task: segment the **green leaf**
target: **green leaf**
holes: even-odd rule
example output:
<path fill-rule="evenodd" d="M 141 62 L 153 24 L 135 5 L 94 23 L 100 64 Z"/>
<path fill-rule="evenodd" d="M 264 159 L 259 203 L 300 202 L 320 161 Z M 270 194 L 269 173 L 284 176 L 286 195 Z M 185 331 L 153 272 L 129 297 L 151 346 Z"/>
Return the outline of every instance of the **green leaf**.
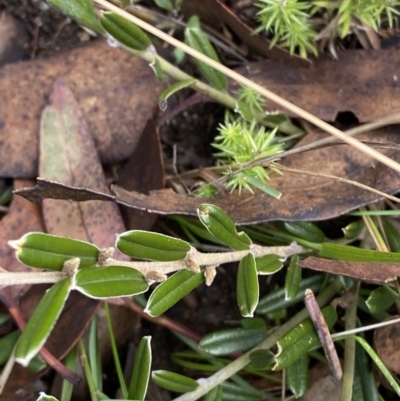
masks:
<path fill-rule="evenodd" d="M 218 385 L 208 392 L 204 399 L 204 401 L 222 401 L 223 390 L 221 385 Z"/>
<path fill-rule="evenodd" d="M 155 0 L 156 5 L 161 8 L 167 11 L 172 11 L 174 9 L 174 5 L 172 4 L 171 0 Z"/>
<path fill-rule="evenodd" d="M 298 255 L 294 255 L 291 260 L 286 274 L 285 281 L 285 300 L 291 300 L 295 299 L 299 292 L 300 285 L 302 277 L 302 268 L 296 264 L 299 259 Z"/>
<path fill-rule="evenodd" d="M 137 230 L 133 230 L 123 233 L 117 237 L 116 246 L 119 251 L 133 258 L 157 261 L 174 261 L 184 259 L 191 248 L 188 243 L 179 239 L 158 233 Z"/>
<path fill-rule="evenodd" d="M 287 367 L 296 361 L 319 343 L 319 339 L 311 319 L 307 318 L 300 323 L 284 335 L 277 343 L 278 351 L 275 357 L 275 364 L 272 370 L 280 370 Z M 333 326 L 337 319 L 337 315 L 335 309 L 330 306 L 326 306 L 321 311 L 329 328 Z"/>
<path fill-rule="evenodd" d="M 186 392 L 194 391 L 198 386 L 198 382 L 188 377 L 175 373 L 163 370 L 152 371 L 152 378 L 155 383 L 159 386 L 166 389 L 172 391 L 185 393 Z"/>
<path fill-rule="evenodd" d="M 366 262 L 380 262 L 395 263 L 400 262 L 400 253 L 378 251 L 331 243 L 322 243 L 319 253 L 319 256 L 332 259 L 345 261 Z"/>
<path fill-rule="evenodd" d="M 358 342 L 356 345 L 356 364 L 354 372 L 354 377 L 353 392 L 354 396 L 358 396 L 358 398 L 354 397 L 356 400 L 369 401 L 378 401 L 379 399 L 378 391 L 375 380 L 370 361 L 365 351 L 361 345 Z"/>
<path fill-rule="evenodd" d="M 235 224 L 225 212 L 219 207 L 209 204 L 201 204 L 197 211 L 200 220 L 210 233 L 216 237 L 219 240 L 232 249 L 239 250 L 250 250 L 251 240 L 244 232 L 237 233 Z"/>
<path fill-rule="evenodd" d="M 159 102 L 166 102 L 170 96 L 174 95 L 174 94 L 183 89 L 191 86 L 197 80 L 193 79 L 189 79 L 185 80 L 179 81 L 165 89 L 166 90 L 162 91 L 158 98 Z"/>
<path fill-rule="evenodd" d="M 265 314 L 274 312 L 283 309 L 287 308 L 303 300 L 305 291 L 308 287 L 315 293 L 319 291 L 324 281 L 325 275 L 321 274 L 317 274 L 312 277 L 302 280 L 300 284 L 299 290 L 297 295 L 294 299 L 290 300 L 285 300 L 285 289 L 283 288 L 278 289 L 272 292 L 260 300 L 255 313 Z"/>
<path fill-rule="evenodd" d="M 76 273 L 75 280 L 75 289 L 92 298 L 101 299 L 105 298 L 130 296 L 147 291 L 148 287 L 149 286 L 142 273 L 135 269 L 124 266 L 105 266 L 101 267 L 97 267 L 80 270 Z"/>
<path fill-rule="evenodd" d="M 268 275 L 273 274 L 280 270 L 283 266 L 284 264 L 281 257 L 279 255 L 271 254 L 270 255 L 266 255 L 255 260 L 257 272 L 260 275 Z"/>
<path fill-rule="evenodd" d="M 399 385 L 392 375 L 383 362 L 376 353 L 366 340 L 358 336 L 355 336 L 356 341 L 360 344 L 369 355 L 371 359 L 372 359 L 379 369 L 383 375 L 392 387 L 395 392 L 396 392 L 399 397 L 400 395 L 400 387 Z"/>
<path fill-rule="evenodd" d="M 201 349 L 213 355 L 225 355 L 249 349 L 252 347 L 257 345 L 267 338 L 267 331 L 264 329 L 250 329 L 239 328 L 235 329 L 229 329 L 215 332 L 207 335 L 201 340 L 199 345 Z"/>
<path fill-rule="evenodd" d="M 7 361 L 11 355 L 15 345 L 19 337 L 20 333 L 18 330 L 11 332 L 4 336 L 0 339 L 0 366 L 4 365 Z"/>
<path fill-rule="evenodd" d="M 396 300 L 396 295 L 394 294 L 385 287 L 380 287 L 372 291 L 366 301 L 366 304 L 371 313 L 375 314 L 383 312 L 390 308 Z"/>
<path fill-rule="evenodd" d="M 228 382 L 222 383 L 223 391 L 223 400 L 230 401 L 261 401 L 265 399 L 265 393 L 261 391 L 257 390 L 253 388 L 245 388 L 242 386 Z"/>
<path fill-rule="evenodd" d="M 206 36 L 201 30 L 199 18 L 196 16 L 192 16 L 187 23 L 185 31 L 185 43 L 194 49 L 204 54 L 215 61 L 219 62 L 219 58 L 214 48 Z M 195 59 L 194 61 L 201 72 L 204 76 L 213 86 L 219 90 L 224 91 L 227 89 L 227 80 L 225 75 L 204 63 Z"/>
<path fill-rule="evenodd" d="M 263 370 L 270 369 L 272 366 L 274 361 L 274 357 L 273 353 L 269 350 L 261 349 L 251 352 L 249 356 L 252 367 L 259 370 Z"/>
<path fill-rule="evenodd" d="M 48 234 L 36 232 L 32 232 L 25 235 L 17 241 L 8 242 L 16 249 L 16 256 L 19 261 L 29 266 L 51 270 L 61 271 L 65 262 L 76 257 L 80 259 L 80 263 L 79 268 L 83 268 L 92 266 L 96 264 L 100 250 L 95 246 L 86 242 Z"/>
<path fill-rule="evenodd" d="M 245 317 L 253 317 L 256 308 L 259 300 L 259 286 L 256 266 L 254 256 L 254 255 L 250 253 L 240 260 L 237 277 L 237 301 L 241 314 Z"/>
<path fill-rule="evenodd" d="M 32 358 L 38 353 L 50 334 L 61 313 L 70 291 L 71 287 L 71 279 L 67 278 L 57 283 L 47 291 L 36 308 L 33 314 L 28 322 L 17 343 L 15 351 L 15 358 L 17 362 L 26 367 Z"/>
<path fill-rule="evenodd" d="M 50 4 L 64 13 L 68 15 L 84 25 L 98 32 L 103 33 L 104 31 L 101 25 L 95 16 L 93 4 L 91 0 L 47 0 L 49 4 Z"/>
<path fill-rule="evenodd" d="M 305 354 L 296 361 L 287 367 L 286 372 L 287 385 L 290 390 L 296 398 L 302 397 L 305 393 L 308 387 L 308 375 L 309 371 L 308 360 L 308 356 L 309 355 Z"/>
<path fill-rule="evenodd" d="M 151 337 L 147 336 L 142 338 L 139 344 L 136 352 L 134 365 L 131 379 L 128 391 L 128 398 L 136 400 L 144 400 L 147 391 L 151 368 L 152 358 L 151 345 L 150 347 Z"/>
<path fill-rule="evenodd" d="M 257 188 L 261 190 L 267 194 L 277 199 L 281 199 L 282 193 L 278 190 L 269 185 L 263 181 L 256 177 L 248 176 L 247 178 L 247 182 Z"/>
<path fill-rule="evenodd" d="M 140 51 L 144 51 L 151 46 L 151 42 L 147 35 L 137 26 L 131 22 L 120 16 L 114 13 L 110 12 L 103 12 L 100 20 L 101 24 L 105 31 L 119 42 L 128 47 Z"/>
<path fill-rule="evenodd" d="M 387 220 L 383 220 L 383 226 L 385 231 L 385 235 L 386 237 L 391 251 L 396 252 L 400 252 L 400 238 L 399 231 Z"/>
<path fill-rule="evenodd" d="M 342 230 L 344 234 L 345 239 L 349 240 L 353 240 L 357 239 L 365 227 L 365 224 L 363 220 L 358 220 L 360 221 L 355 221 L 351 223 L 344 228 Z"/>
<path fill-rule="evenodd" d="M 322 243 L 324 241 L 325 237 L 324 233 L 314 224 L 309 222 L 284 222 L 284 227 L 286 231 L 295 236 L 310 242 L 318 243 Z"/>
<path fill-rule="evenodd" d="M 154 290 L 149 298 L 145 311 L 147 313 L 151 316 L 159 316 L 174 305 L 181 299 L 197 287 L 204 281 L 204 277 L 203 273 L 196 273 L 189 270 L 182 270 L 174 274 L 161 284 Z"/>

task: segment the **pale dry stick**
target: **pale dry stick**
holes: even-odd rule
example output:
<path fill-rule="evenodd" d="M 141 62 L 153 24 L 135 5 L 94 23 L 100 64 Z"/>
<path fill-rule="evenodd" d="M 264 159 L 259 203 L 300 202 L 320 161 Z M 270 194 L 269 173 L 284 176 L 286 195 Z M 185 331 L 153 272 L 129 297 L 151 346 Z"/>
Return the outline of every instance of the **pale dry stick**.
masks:
<path fill-rule="evenodd" d="M 400 203 L 400 198 L 387 194 L 386 193 L 373 188 L 355 181 L 340 177 L 332 175 L 320 173 L 316 173 L 304 170 L 290 168 L 276 163 L 271 163 L 271 166 L 277 167 L 279 169 L 284 171 L 288 171 L 293 173 L 306 175 L 326 178 L 356 186 L 379 195 L 395 202 Z"/>
<path fill-rule="evenodd" d="M 332 126 L 290 102 L 284 99 L 249 79 L 239 74 L 219 63 L 187 45 L 172 37 L 160 30 L 145 22 L 114 5 L 105 0 L 94 0 L 94 2 L 105 9 L 113 12 L 130 21 L 151 34 L 182 50 L 188 54 L 205 63 L 241 84 L 254 90 L 268 99 L 299 116 L 332 135 L 353 146 L 373 158 L 381 162 L 396 171 L 400 173 L 400 164 L 357 140 L 347 135 L 338 129 Z"/>
<path fill-rule="evenodd" d="M 170 262 L 158 262 L 122 261 L 110 258 L 101 262 L 101 266 L 124 266 L 136 269 L 144 275 L 149 277 L 154 276 L 154 272 L 158 273 L 160 277 L 167 274 L 192 267 L 192 270 L 199 270 L 199 266 L 215 266 L 228 263 L 240 261 L 246 254 L 252 253 L 255 258 L 270 254 L 275 254 L 285 259 L 290 256 L 307 251 L 306 249 L 294 243 L 288 246 L 266 247 L 253 244 L 249 250 L 217 253 L 202 253 L 193 248 L 189 253 L 190 257 L 190 261 L 186 259 Z M 0 273 L 0 286 L 4 286 L 24 284 L 55 283 L 60 281 L 68 277 L 68 273 L 62 271 L 54 272 L 8 272 L 3 269 Z"/>

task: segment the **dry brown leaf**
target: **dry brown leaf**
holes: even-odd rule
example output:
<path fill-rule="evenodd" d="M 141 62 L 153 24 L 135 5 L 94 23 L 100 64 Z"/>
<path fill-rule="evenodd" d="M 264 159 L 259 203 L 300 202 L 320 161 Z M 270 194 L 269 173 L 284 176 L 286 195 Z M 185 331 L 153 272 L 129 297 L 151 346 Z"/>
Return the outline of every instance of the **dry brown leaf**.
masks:
<path fill-rule="evenodd" d="M 129 192 L 118 186 L 112 186 L 113 196 L 85 189 L 76 191 L 69 186 L 64 186 L 59 183 L 46 183 L 40 180 L 36 188 L 16 192 L 33 201 L 40 201 L 47 197 L 58 199 L 72 199 L 79 201 L 92 199 L 116 201 L 121 204 L 153 213 L 164 214 L 179 214 L 197 216 L 197 207 L 202 203 L 213 203 L 224 209 L 237 224 L 252 224 L 275 220 L 298 221 L 322 220 L 336 217 L 357 208 L 380 200 L 383 196 L 358 187 L 323 177 L 316 177 L 289 172 L 285 172 L 282 176 L 273 174 L 269 183 L 283 193 L 282 197 L 278 200 L 258 191 L 254 195 L 245 192 L 240 195 L 236 192 L 213 198 L 197 198 L 176 194 L 170 189 L 151 191 L 148 195 L 137 192 Z M 390 194 L 396 193 L 400 187 L 400 176 L 387 167 L 376 163 L 348 145 L 336 145 L 290 156 L 282 162 L 286 167 L 325 174 L 329 174 L 353 180 Z M 359 136 L 361 140 L 395 144 L 399 142 L 398 125 Z M 383 149 L 383 153 L 400 162 L 399 152 L 395 149 Z M 299 146 L 322 137 L 315 134 L 308 136 L 306 141 L 302 141 Z"/>
<path fill-rule="evenodd" d="M 315 257 L 309 257 L 298 262 L 299 266 L 317 271 L 320 271 L 336 275 L 342 275 L 364 281 L 380 284 L 389 282 L 394 280 L 400 276 L 400 267 L 399 263 L 387 263 L 365 262 L 350 262 L 324 259 Z"/>
<path fill-rule="evenodd" d="M 152 190 L 164 188 L 165 182 L 164 168 L 158 130 L 152 120 L 149 120 L 145 128 L 137 147 L 120 173 L 116 183 L 129 191 L 139 191 L 146 193 Z M 125 223 L 126 229 L 146 230 L 153 226 L 157 215 L 147 213 L 137 209 L 122 207 L 121 210 Z"/>
<path fill-rule="evenodd" d="M 109 48 L 105 43 L 99 41 L 47 59 L 34 60 L 13 65 L 7 65 L 0 70 L 1 103 L 0 114 L 0 176 L 15 177 L 36 177 L 38 165 L 38 137 L 41 112 L 45 106 L 52 86 L 57 77 L 63 76 L 76 97 L 87 122 L 101 160 L 105 163 L 115 163 L 129 157 L 139 140 L 144 127 L 157 103 L 157 95 L 161 87 L 151 70 L 146 63 L 122 50 Z"/>
<path fill-rule="evenodd" d="M 236 34 L 239 39 L 251 49 L 259 53 L 272 60 L 279 61 L 283 61 L 294 66 L 301 66 L 305 67 L 310 65 L 310 62 L 295 55 L 292 55 L 287 51 L 278 46 L 270 47 L 270 41 L 260 35 L 255 35 L 250 27 L 243 23 L 227 5 L 218 0 L 204 0 L 200 1 L 194 0 L 183 0 L 181 8 L 182 13 L 188 18 L 193 15 L 198 15 L 202 21 L 218 29 L 223 23 L 227 26 Z"/>
<path fill-rule="evenodd" d="M 303 401 L 327 401 L 325 400 L 334 401 L 340 401 L 341 397 L 341 387 L 335 380 L 332 376 L 327 376 L 315 382 L 301 399 Z"/>
<path fill-rule="evenodd" d="M 337 61 L 323 55 L 309 68 L 300 68 L 282 64 L 267 60 L 247 65 L 236 71 L 278 95 L 311 113 L 323 120 L 334 121 L 339 112 L 353 112 L 360 122 L 373 121 L 391 114 L 397 113 L 400 108 L 400 99 L 398 95 L 400 84 L 400 71 L 398 67 L 400 59 L 400 49 L 394 49 L 387 50 L 347 50 L 340 53 Z M 269 101 L 268 106 L 270 110 L 282 109 Z"/>

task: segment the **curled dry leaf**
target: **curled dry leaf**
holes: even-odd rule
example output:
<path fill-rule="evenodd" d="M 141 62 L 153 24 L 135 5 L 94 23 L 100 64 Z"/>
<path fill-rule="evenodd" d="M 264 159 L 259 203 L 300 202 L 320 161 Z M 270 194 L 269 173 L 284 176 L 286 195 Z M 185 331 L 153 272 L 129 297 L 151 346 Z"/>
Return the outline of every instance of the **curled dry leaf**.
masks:
<path fill-rule="evenodd" d="M 334 121 L 339 112 L 353 112 L 360 122 L 373 121 L 391 114 L 397 113 L 400 108 L 400 100 L 397 95 L 400 85 L 400 76 L 398 66 L 400 59 L 400 49 L 393 49 L 387 50 L 365 50 L 345 51 L 340 53 L 336 61 L 327 56 L 321 55 L 310 68 L 299 68 L 274 62 L 270 60 L 249 64 L 237 71 L 278 95 L 313 114 L 322 120 Z M 269 102 L 269 110 L 282 109 Z"/>
<path fill-rule="evenodd" d="M 118 186 L 113 186 L 112 190 L 115 196 L 100 193 L 92 190 L 80 189 L 76 191 L 71 187 L 39 180 L 37 187 L 16 192 L 34 201 L 39 201 L 47 197 L 80 201 L 92 199 L 112 200 L 124 205 L 157 214 L 171 214 L 196 215 L 196 211 L 201 203 L 211 203 L 220 207 L 238 224 L 251 224 L 275 220 L 298 221 L 322 220 L 336 217 L 357 208 L 382 199 L 382 195 L 345 183 L 323 177 L 310 176 L 286 171 L 283 175 L 273 174 L 269 183 L 283 193 L 282 197 L 278 200 L 258 191 L 254 194 L 244 193 L 240 196 L 237 192 L 213 198 L 197 198 L 176 194 L 170 189 L 151 191 L 148 195 L 137 192 L 129 192 Z M 356 181 L 390 194 L 397 193 L 400 186 L 400 176 L 385 166 L 376 163 L 348 145 L 337 145 L 290 156 L 281 163 L 290 168 L 337 176 Z M 394 126 L 368 133 L 358 137 L 363 140 L 393 144 L 399 143 L 398 126 Z M 396 147 L 392 149 L 383 149 L 382 152 L 400 162 L 400 155 Z M 307 141 L 301 141 L 300 146 L 322 137 L 316 134 L 308 136 Z"/>
<path fill-rule="evenodd" d="M 1 103 L 0 112 L 0 176 L 15 177 L 37 177 L 38 159 L 38 136 L 40 121 L 40 115 L 47 102 L 47 98 L 55 79 L 62 75 L 76 97 L 87 122 L 101 160 L 105 163 L 115 163 L 127 158 L 132 152 L 138 141 L 145 125 L 157 103 L 157 95 L 161 88 L 152 71 L 142 60 L 133 56 L 122 50 L 109 48 L 105 43 L 98 41 L 51 58 L 24 62 L 14 65 L 7 65 L 0 70 Z"/>

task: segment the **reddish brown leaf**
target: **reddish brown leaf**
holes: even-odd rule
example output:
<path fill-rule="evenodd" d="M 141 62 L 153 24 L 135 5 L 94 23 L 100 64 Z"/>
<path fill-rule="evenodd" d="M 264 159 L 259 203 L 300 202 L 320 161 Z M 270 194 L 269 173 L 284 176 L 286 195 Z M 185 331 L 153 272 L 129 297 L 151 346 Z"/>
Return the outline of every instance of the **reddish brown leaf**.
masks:
<path fill-rule="evenodd" d="M 0 176 L 17 177 L 37 177 L 38 155 L 38 138 L 40 115 L 47 102 L 47 97 L 57 76 L 63 76 L 75 95 L 92 134 L 101 160 L 105 163 L 115 163 L 128 157 L 135 147 L 157 101 L 157 97 L 160 87 L 151 69 L 140 59 L 133 56 L 122 50 L 111 48 L 100 41 L 51 58 L 25 62 L 14 65 L 7 65 L 0 70 L 1 105 L 0 112 Z"/>
<path fill-rule="evenodd" d="M 47 183 L 39 179 L 37 187 L 17 192 L 35 202 L 47 197 L 80 201 L 91 199 L 114 200 L 121 204 L 159 214 L 179 214 L 197 216 L 196 208 L 202 203 L 206 202 L 216 204 L 222 208 L 239 224 L 250 224 L 278 220 L 296 221 L 301 220 L 322 220 L 335 217 L 357 208 L 382 199 L 382 195 L 368 191 L 359 187 L 327 178 L 285 172 L 282 176 L 273 173 L 269 184 L 283 192 L 282 198 L 278 200 L 260 192 L 254 194 L 244 193 L 240 196 L 237 192 L 213 198 L 197 198 L 176 194 L 170 189 L 150 191 L 149 195 L 136 192 L 129 192 L 117 186 L 111 187 L 115 197 L 89 190 L 80 189 L 75 193 L 71 186 L 64 186 L 59 183 Z M 293 155 L 285 159 L 283 163 L 286 167 L 336 176 L 352 180 L 390 194 L 397 193 L 400 186 L 400 176 L 387 167 L 376 163 L 348 145 L 337 145 Z M 366 142 L 371 140 L 389 144 L 400 142 L 396 127 L 388 127 L 358 137 Z M 380 150 L 395 160 L 400 161 L 400 156 L 396 149 Z M 322 137 L 313 135 L 307 137 L 299 146 Z"/>
<path fill-rule="evenodd" d="M 136 149 L 132 154 L 121 172 L 116 183 L 129 191 L 139 191 L 146 193 L 152 190 L 164 188 L 164 168 L 158 130 L 151 119 L 146 126 Z M 137 209 L 122 207 L 121 210 L 125 221 L 126 229 L 146 230 L 153 226 L 157 216 Z"/>
<path fill-rule="evenodd" d="M 328 121 L 334 121 L 339 112 L 353 112 L 361 122 L 372 121 L 398 112 L 400 108 L 400 100 L 398 93 L 400 87 L 398 64 L 400 60 L 400 50 L 395 48 L 388 50 L 366 50 L 346 51 L 339 53 L 339 59 L 335 61 L 328 56 L 322 56 L 309 68 L 300 68 L 281 64 L 268 60 L 250 64 L 237 71 L 280 96 L 322 119 Z M 273 110 L 282 108 L 270 102 L 268 107 Z"/>
<path fill-rule="evenodd" d="M 320 271 L 336 275 L 343 275 L 365 281 L 376 283 L 384 283 L 392 281 L 400 276 L 400 264 L 396 263 L 383 263 L 361 262 L 350 262 L 331 260 L 313 257 L 309 257 L 298 262 L 299 266 L 317 271 Z"/>

